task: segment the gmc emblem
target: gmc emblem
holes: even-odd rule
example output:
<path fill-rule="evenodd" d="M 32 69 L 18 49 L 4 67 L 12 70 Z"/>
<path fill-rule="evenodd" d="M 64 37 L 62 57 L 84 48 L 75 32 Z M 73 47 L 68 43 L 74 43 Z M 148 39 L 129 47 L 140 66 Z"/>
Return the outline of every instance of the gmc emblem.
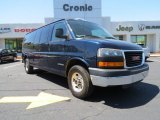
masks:
<path fill-rule="evenodd" d="M 137 61 L 140 60 L 140 56 L 133 56 L 132 59 L 133 61 Z"/>

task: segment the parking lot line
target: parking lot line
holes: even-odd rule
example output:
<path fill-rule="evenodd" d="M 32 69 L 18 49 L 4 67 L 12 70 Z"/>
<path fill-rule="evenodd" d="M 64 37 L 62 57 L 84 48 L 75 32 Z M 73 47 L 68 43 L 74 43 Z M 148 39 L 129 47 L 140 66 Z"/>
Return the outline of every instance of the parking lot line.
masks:
<path fill-rule="evenodd" d="M 20 62 L 19 64 L 11 65 L 3 68 L 3 69 L 7 69 L 15 67 L 22 65 Z"/>

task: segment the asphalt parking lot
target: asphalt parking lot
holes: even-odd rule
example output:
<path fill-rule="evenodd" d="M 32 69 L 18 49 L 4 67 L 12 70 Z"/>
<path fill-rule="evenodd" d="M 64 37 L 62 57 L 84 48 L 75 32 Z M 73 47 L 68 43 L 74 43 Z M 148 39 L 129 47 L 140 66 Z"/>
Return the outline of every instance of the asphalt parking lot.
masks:
<path fill-rule="evenodd" d="M 92 97 L 85 101 L 73 97 L 68 88 L 66 79 L 49 73 L 38 70 L 37 69 L 33 75 L 27 75 L 24 70 L 23 65 L 20 61 L 13 63 L 5 63 L 0 65 L 0 119 L 3 120 L 103 120 L 107 119 L 112 120 L 160 120 L 160 83 L 160 57 L 153 57 L 148 60 L 148 64 L 150 65 L 150 70 L 149 75 L 144 81 L 129 89 L 125 90 L 121 89 L 117 87 L 107 88 L 96 88 L 94 93 Z M 50 98 L 57 99 L 50 102 Z M 43 102 L 37 101 L 41 98 Z"/>

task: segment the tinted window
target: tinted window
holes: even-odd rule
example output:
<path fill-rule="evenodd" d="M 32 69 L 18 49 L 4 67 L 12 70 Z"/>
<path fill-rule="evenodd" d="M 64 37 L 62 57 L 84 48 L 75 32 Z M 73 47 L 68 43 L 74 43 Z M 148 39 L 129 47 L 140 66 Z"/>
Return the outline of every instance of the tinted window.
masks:
<path fill-rule="evenodd" d="M 68 22 L 72 30 L 75 35 L 76 38 L 92 37 L 98 38 L 109 39 L 109 38 L 114 39 L 112 35 L 106 30 L 97 24 L 85 21 L 79 20 L 68 20 Z"/>
<path fill-rule="evenodd" d="M 26 36 L 26 41 L 24 41 L 28 43 L 31 42 L 32 44 L 32 41 L 33 43 L 36 36 L 36 31 L 35 31 L 31 33 Z"/>
<path fill-rule="evenodd" d="M 41 44 L 45 43 L 49 43 L 48 42 L 51 38 L 51 36 L 53 28 L 53 24 L 49 24 L 51 25 L 48 25 L 42 28 L 42 31 L 40 41 Z"/>
<path fill-rule="evenodd" d="M 61 23 L 57 23 L 54 25 L 54 29 L 53 34 L 52 41 L 62 40 L 66 40 L 62 38 L 57 38 L 55 34 L 56 33 L 56 29 L 63 29 L 64 33 L 64 36 L 67 32 L 67 29 L 65 23 L 63 22 L 59 22 Z"/>
<path fill-rule="evenodd" d="M 42 29 L 38 29 L 37 31 L 36 29 L 36 36 L 34 42 L 34 44 L 38 44 L 41 36 Z"/>
<path fill-rule="evenodd" d="M 48 30 L 48 41 L 51 41 L 52 37 L 53 30 L 54 24 L 50 24 Z"/>

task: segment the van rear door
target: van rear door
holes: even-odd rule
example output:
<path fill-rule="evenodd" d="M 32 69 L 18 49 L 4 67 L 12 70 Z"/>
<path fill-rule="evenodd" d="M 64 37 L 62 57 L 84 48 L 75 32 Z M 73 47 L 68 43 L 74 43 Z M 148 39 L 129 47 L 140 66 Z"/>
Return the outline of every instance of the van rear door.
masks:
<path fill-rule="evenodd" d="M 40 48 L 39 43 L 42 30 L 40 29 L 37 30 L 33 32 L 35 32 L 34 35 L 35 33 L 35 38 L 33 42 L 33 63 L 32 64 L 36 65 L 34 66 L 39 66 L 40 64 L 39 63 L 40 59 L 40 55 L 39 51 L 40 53 Z"/>
<path fill-rule="evenodd" d="M 50 69 L 47 67 L 49 66 L 48 63 L 48 59 L 50 59 L 49 56 L 50 56 L 49 53 L 49 41 L 51 40 L 52 36 L 53 28 L 54 24 L 49 24 L 51 25 L 48 25 L 42 28 L 42 33 L 41 34 L 39 46 L 40 49 L 39 56 L 40 54 L 39 67 L 46 70 Z"/>

